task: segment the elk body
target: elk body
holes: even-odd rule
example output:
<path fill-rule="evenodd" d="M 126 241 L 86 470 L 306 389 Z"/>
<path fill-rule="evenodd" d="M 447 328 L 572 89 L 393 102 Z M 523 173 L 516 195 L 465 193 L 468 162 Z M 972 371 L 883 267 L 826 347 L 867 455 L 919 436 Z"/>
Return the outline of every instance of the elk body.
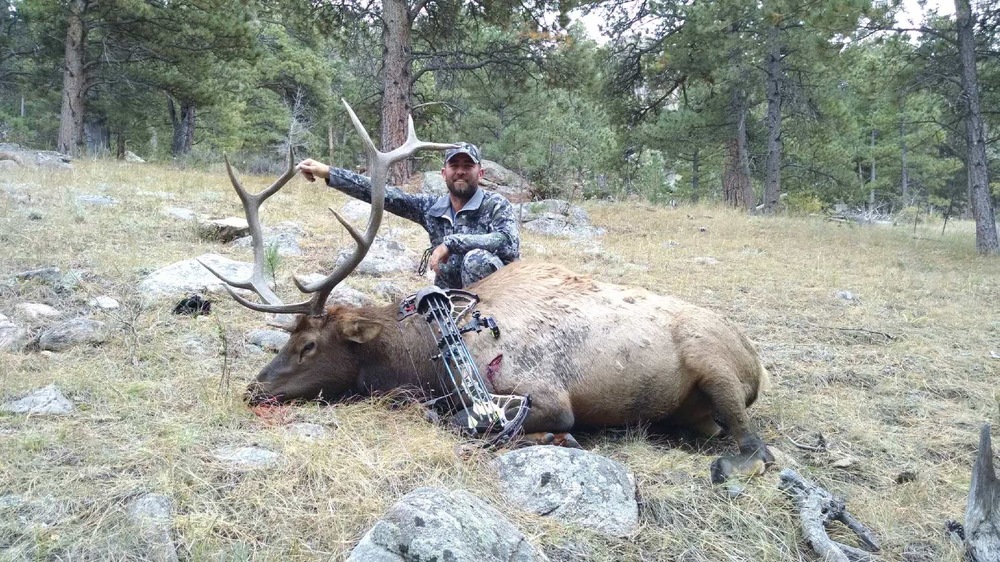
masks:
<path fill-rule="evenodd" d="M 641 423 L 683 426 L 709 436 L 719 434 L 722 424 L 737 441 L 741 454 L 716 460 L 712 467 L 712 480 L 718 482 L 735 473 L 756 473 L 773 459 L 750 427 L 747 410 L 767 384 L 768 376 L 751 344 L 732 324 L 711 311 L 642 289 L 601 283 L 573 273 L 558 265 L 522 261 L 511 264 L 466 289 L 480 296 L 479 311 L 494 318 L 502 330 L 499 339 L 487 333 L 465 335 L 465 342 L 483 374 L 492 360 L 502 355 L 502 368 L 487 378 L 491 393 L 530 396 L 533 404 L 522 428 L 536 437 L 565 433 L 578 426 L 612 426 Z M 256 290 L 269 304 L 256 304 L 233 294 L 234 298 L 256 311 L 301 313 L 287 344 L 260 373 L 247 391 L 250 401 L 322 398 L 326 400 L 385 393 L 401 388 L 417 389 L 426 394 L 440 396 L 454 389 L 441 387 L 437 364 L 429 359 L 438 351 L 427 322 L 417 314 L 398 322 L 399 302 L 379 307 L 324 306 L 330 290 L 360 262 L 371 243 L 380 218 L 385 172 L 393 157 L 404 158 L 417 149 L 446 147 L 419 142 L 411 131 L 408 143 L 387 156 L 377 152 L 351 111 L 356 127 L 369 144 L 369 165 L 373 178 L 373 214 L 364 237 L 337 215 L 359 244 L 354 261 L 316 285 L 307 287 L 296 280 L 301 290 L 314 293 L 311 302 L 282 305 L 262 280 L 262 259 L 255 259 L 254 278 L 242 284 L 222 279 L 233 286 Z M 264 252 L 256 214 L 261 202 L 294 174 L 289 158 L 289 172 L 258 196 L 248 195 L 230 173 L 246 209 L 254 237 L 255 256 Z"/>

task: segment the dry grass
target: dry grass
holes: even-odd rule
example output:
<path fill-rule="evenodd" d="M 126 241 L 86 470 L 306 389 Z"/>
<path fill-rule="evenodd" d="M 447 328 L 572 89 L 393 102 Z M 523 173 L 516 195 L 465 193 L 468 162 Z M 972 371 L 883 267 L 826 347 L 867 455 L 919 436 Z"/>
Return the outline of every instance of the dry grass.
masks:
<path fill-rule="evenodd" d="M 128 502 L 147 491 L 165 494 L 175 501 L 174 538 L 183 559 L 313 560 L 342 558 L 390 504 L 417 486 L 464 487 L 502 506 L 486 451 L 464 460 L 454 453 L 460 439 L 424 421 L 418 409 L 375 402 L 293 408 L 293 418 L 327 426 L 327 437 L 311 442 L 255 417 L 239 400 L 243 385 L 267 359 L 242 347 L 242 334 L 261 325 L 260 317 L 220 298 L 212 316 L 195 320 L 170 314 L 173 302 L 142 303 L 133 287 L 153 268 L 212 251 L 245 260 L 248 252 L 198 241 L 191 225 L 160 214 L 165 205 L 222 215 L 241 214 L 221 169 L 208 173 L 104 162 L 81 162 L 70 172 L 14 172 L 0 179 L 0 312 L 12 317 L 17 301 L 44 302 L 74 314 L 92 297 L 108 293 L 125 304 L 119 311 L 94 314 L 115 327 L 108 344 L 56 354 L 0 353 L 0 398 L 6 399 L 55 382 L 80 406 L 71 417 L 0 416 L 0 496 L 19 495 L 23 504 L 0 503 L 0 559 L 143 559 L 143 551 L 126 518 Z M 669 209 L 620 204 L 588 205 L 593 221 L 609 230 L 599 246 L 525 234 L 525 258 L 558 261 L 603 280 L 640 285 L 719 310 L 756 340 L 775 387 L 751 412 L 763 435 L 806 475 L 849 500 L 849 508 L 882 538 L 886 560 L 902 560 L 906 549 L 922 543 L 935 560 L 960 560 L 959 550 L 944 536 L 943 521 L 962 517 L 979 424 L 998 419 L 996 386 L 1000 348 L 1000 262 L 974 255 L 971 224 L 919 228 L 853 227 L 811 218 L 755 218 L 711 207 Z M 643 502 L 641 531 L 618 540 L 504 509 L 555 560 L 811 560 L 787 501 L 776 489 L 776 471 L 750 483 L 745 494 L 734 501 L 708 483 L 708 464 L 729 442 L 699 444 L 652 438 L 641 429 L 605 431 L 585 438 L 586 447 L 627 464 L 638 476 Z M 343 205 L 344 196 L 295 180 L 266 207 L 264 221 L 300 220 L 311 235 L 302 242 L 307 258 L 285 258 L 280 273 L 321 271 L 348 240 L 324 208 Z M 235 474 L 212 457 L 215 448 L 253 444 L 277 451 L 283 460 L 277 468 Z M 14 272 L 46 266 L 82 272 L 76 291 L 58 291 L 46 283 L 11 281 Z M 386 217 L 413 250 L 424 248 L 426 236 L 401 219 Z M 75 195 L 101 193 L 121 201 L 115 208 L 80 205 Z M 789 442 L 814 443 L 820 432 L 829 444 L 829 452 L 807 452 Z M 905 469 L 916 472 L 917 481 L 897 485 L 895 477 Z M 222 378 L 223 342 L 234 376 Z M 846 469 L 830 465 L 846 456 L 857 461 Z M 836 298 L 839 289 L 856 294 L 854 302 Z M 270 178 L 247 178 L 247 184 L 261 188 Z M 370 290 L 375 280 L 357 279 L 354 286 Z M 412 276 L 404 284 L 412 290 L 423 282 Z M 699 257 L 715 257 L 714 266 L 696 262 Z"/>

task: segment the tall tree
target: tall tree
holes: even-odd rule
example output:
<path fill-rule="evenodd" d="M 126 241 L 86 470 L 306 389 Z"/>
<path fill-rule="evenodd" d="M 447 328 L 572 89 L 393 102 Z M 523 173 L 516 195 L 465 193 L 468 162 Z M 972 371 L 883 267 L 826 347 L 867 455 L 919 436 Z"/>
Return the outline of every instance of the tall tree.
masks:
<path fill-rule="evenodd" d="M 976 248 L 981 254 L 992 255 L 1000 254 L 995 214 L 990 190 L 986 149 L 986 135 L 980 101 L 980 89 L 977 66 L 977 59 L 973 17 L 969 0 L 955 0 L 956 14 L 956 25 L 961 76 L 962 98 L 966 128 L 966 140 L 968 149 L 966 160 L 970 202 L 976 225 Z"/>

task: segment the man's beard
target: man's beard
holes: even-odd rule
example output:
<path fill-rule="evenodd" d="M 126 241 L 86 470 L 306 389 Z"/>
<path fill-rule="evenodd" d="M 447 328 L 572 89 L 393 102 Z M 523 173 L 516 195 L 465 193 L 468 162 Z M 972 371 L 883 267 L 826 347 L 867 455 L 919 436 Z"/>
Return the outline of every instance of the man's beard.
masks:
<path fill-rule="evenodd" d="M 478 187 L 478 182 L 460 180 L 457 182 L 446 182 L 449 193 L 462 200 L 468 200 L 474 195 Z"/>

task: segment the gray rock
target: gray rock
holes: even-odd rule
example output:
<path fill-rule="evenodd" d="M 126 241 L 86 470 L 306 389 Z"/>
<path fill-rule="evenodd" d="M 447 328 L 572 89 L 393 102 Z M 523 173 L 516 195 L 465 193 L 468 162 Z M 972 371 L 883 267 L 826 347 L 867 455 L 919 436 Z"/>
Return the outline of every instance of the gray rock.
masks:
<path fill-rule="evenodd" d="M 497 468 L 502 484 L 501 489 L 509 501 L 525 510 L 614 536 L 625 536 L 638 528 L 638 505 L 635 498 L 636 490 L 635 478 L 625 466 L 615 461 L 583 450 L 546 446 L 536 446 L 513 451 L 495 459 L 492 464 Z"/>
<path fill-rule="evenodd" d="M 835 298 L 848 302 L 853 302 L 858 300 L 857 295 L 847 290 L 838 290 L 835 294 Z"/>
<path fill-rule="evenodd" d="M 232 217 L 227 218 L 207 220 L 200 221 L 197 226 L 198 235 L 202 240 L 228 243 L 238 238 L 249 236 L 249 226 L 247 222 L 244 218 Z"/>
<path fill-rule="evenodd" d="M 287 425 L 287 431 L 307 440 L 315 440 L 325 437 L 327 433 L 326 427 L 317 424 L 304 422 L 299 422 Z"/>
<path fill-rule="evenodd" d="M 88 205 L 97 206 L 115 206 L 119 204 L 119 201 L 109 196 L 103 195 L 81 195 L 77 197 L 77 202 Z"/>
<path fill-rule="evenodd" d="M 278 453 L 265 449 L 257 447 L 226 447 L 215 450 L 214 454 L 215 458 L 227 465 L 230 468 L 241 471 L 265 468 L 277 465 L 280 460 Z"/>
<path fill-rule="evenodd" d="M 70 413 L 74 408 L 73 404 L 64 396 L 57 386 L 53 384 L 37 390 L 19 399 L 5 403 L 0 406 L 0 410 L 16 413 L 25 413 L 35 415 L 61 415 Z"/>
<path fill-rule="evenodd" d="M 370 216 L 371 210 L 371 205 L 363 201 L 351 199 L 341 209 L 340 214 L 345 218 L 352 222 L 367 221 Z"/>
<path fill-rule="evenodd" d="M 357 290 L 346 284 L 342 284 L 335 287 L 330 294 L 327 300 L 327 304 L 343 304 L 353 306 L 365 306 L 373 304 L 372 299 L 365 294 Z M 299 276 L 300 281 L 307 284 L 318 282 L 324 279 L 326 275 L 319 273 L 315 273 Z"/>
<path fill-rule="evenodd" d="M 692 259 L 696 264 L 703 265 L 716 265 L 720 263 L 718 259 L 708 256 L 701 257 L 696 257 Z"/>
<path fill-rule="evenodd" d="M 369 251 L 359 266 L 355 269 L 354 273 L 363 275 L 384 276 L 399 273 L 412 273 L 416 271 L 419 260 L 419 256 L 400 242 L 382 237 L 376 237 Z M 336 261 L 337 266 L 348 259 L 353 251 L 354 247 L 349 247 L 340 250 Z"/>
<path fill-rule="evenodd" d="M 33 319 L 44 318 L 54 318 L 61 315 L 60 311 L 48 305 L 40 303 L 19 303 L 16 308 L 22 316 Z"/>
<path fill-rule="evenodd" d="M 402 498 L 369 530 L 350 554 L 348 562 L 414 562 L 431 560 L 461 562 L 514 562 L 547 561 L 547 557 L 538 549 L 529 543 L 527 537 L 498 511 L 480 499 L 463 490 L 452 491 L 430 488 L 418 488 Z"/>
<path fill-rule="evenodd" d="M 21 351 L 30 344 L 30 337 L 27 330 L 11 322 L 4 316 L 0 323 L 0 351 Z"/>
<path fill-rule="evenodd" d="M 535 202 L 521 203 L 516 206 L 515 213 L 520 219 L 524 229 L 546 235 L 576 238 L 590 238 L 603 235 L 604 229 L 592 226 L 589 217 L 583 208 L 558 199 L 551 199 Z"/>
<path fill-rule="evenodd" d="M 108 310 L 119 308 L 120 304 L 116 299 L 106 295 L 103 295 L 93 298 L 88 301 L 88 305 L 92 307 Z"/>
<path fill-rule="evenodd" d="M 22 165 L 15 161 L 6 159 L 4 160 L 0 160 L 0 171 L 12 171 L 17 170 L 22 168 Z"/>
<path fill-rule="evenodd" d="M 99 321 L 87 318 L 75 318 L 56 324 L 43 331 L 39 338 L 39 348 L 43 350 L 56 351 L 62 351 L 78 345 L 98 345 L 103 343 L 107 340 L 107 336 L 104 323 Z"/>
<path fill-rule="evenodd" d="M 397 284 L 390 281 L 380 281 L 374 286 L 373 291 L 377 297 L 390 301 L 394 301 L 405 296 L 405 290 Z"/>
<path fill-rule="evenodd" d="M 445 181 L 440 171 L 428 171 L 423 173 L 422 179 L 421 190 L 422 193 L 440 196 L 448 193 Z"/>
<path fill-rule="evenodd" d="M 269 351 L 278 351 L 286 344 L 290 337 L 290 333 L 274 330 L 256 330 L 247 334 L 247 341 L 252 344 L 257 346 L 262 349 Z"/>
<path fill-rule="evenodd" d="M 57 267 L 44 267 L 46 268 L 35 269 L 17 273 L 14 274 L 14 277 L 21 280 L 40 280 L 49 283 L 57 283 L 61 278 L 61 270 Z"/>
<path fill-rule="evenodd" d="M 224 293 L 223 283 L 195 259 L 191 259 L 175 263 L 156 270 L 139 284 L 139 292 L 147 298 L 154 298 L 204 292 Z M 205 254 L 197 258 L 204 261 L 221 273 L 231 279 L 243 281 L 249 278 L 253 269 L 253 263 L 235 261 L 216 254 Z"/>
<path fill-rule="evenodd" d="M 126 162 L 135 163 L 145 163 L 146 161 L 134 153 L 130 151 L 126 151 L 124 158 Z"/>
<path fill-rule="evenodd" d="M 167 207 L 162 210 L 163 214 L 180 220 L 191 221 L 195 219 L 197 215 L 193 210 L 177 207 Z"/>
<path fill-rule="evenodd" d="M 136 527 L 144 544 L 149 549 L 142 553 L 143 560 L 150 560 L 154 562 L 176 562 L 178 558 L 171 536 L 172 517 L 173 507 L 171 500 L 165 496 L 154 494 L 147 494 L 135 500 L 129 509 L 129 516 Z"/>
<path fill-rule="evenodd" d="M 484 159 L 481 164 L 484 172 L 480 185 L 492 191 L 499 193 L 509 200 L 514 203 L 529 201 L 535 191 L 535 187 L 526 179 L 496 162 Z"/>
<path fill-rule="evenodd" d="M 262 228 L 265 249 L 272 245 L 276 245 L 278 250 L 278 254 L 282 256 L 297 256 L 302 254 L 302 250 L 299 246 L 299 238 L 303 233 L 302 228 L 294 223 L 284 223 L 291 226 L 280 227 L 282 226 Z M 252 245 L 252 236 L 244 236 L 233 241 L 232 245 L 236 247 L 250 248 Z"/>

